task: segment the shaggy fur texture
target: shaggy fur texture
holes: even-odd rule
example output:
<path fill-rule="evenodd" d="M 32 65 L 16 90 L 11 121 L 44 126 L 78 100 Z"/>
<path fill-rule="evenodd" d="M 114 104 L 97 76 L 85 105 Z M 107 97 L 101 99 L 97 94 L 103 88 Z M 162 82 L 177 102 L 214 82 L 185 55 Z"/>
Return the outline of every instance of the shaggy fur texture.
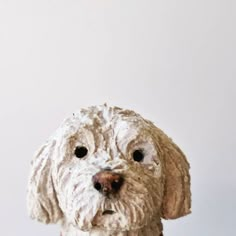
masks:
<path fill-rule="evenodd" d="M 57 223 L 61 224 L 63 236 L 97 235 L 144 236 L 154 236 L 161 235 L 162 231 L 161 218 L 168 219 L 174 219 L 190 213 L 190 186 L 189 165 L 182 151 L 159 129 L 151 123 L 132 111 L 104 105 L 81 110 L 65 120 L 57 130 L 38 151 L 32 161 L 31 172 L 29 180 L 27 200 L 28 210 L 31 217 L 45 223 Z M 113 172 L 118 173 L 124 177 L 124 181 L 118 193 L 105 196 L 95 189 L 92 179 L 95 174 L 108 168 Z M 88 152 L 84 158 L 77 158 L 74 154 L 76 147 L 87 147 Z M 144 156 L 143 160 L 138 162 L 133 159 L 134 150 L 141 150 Z M 113 214 L 104 214 L 109 210 Z"/>

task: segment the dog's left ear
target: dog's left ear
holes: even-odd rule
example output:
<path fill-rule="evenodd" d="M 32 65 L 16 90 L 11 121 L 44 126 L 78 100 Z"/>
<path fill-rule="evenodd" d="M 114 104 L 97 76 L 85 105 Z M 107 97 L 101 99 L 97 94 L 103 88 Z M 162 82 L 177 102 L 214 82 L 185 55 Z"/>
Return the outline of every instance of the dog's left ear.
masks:
<path fill-rule="evenodd" d="M 157 128 L 157 134 L 158 144 L 161 149 L 161 153 L 163 161 L 164 183 L 164 195 L 162 205 L 162 210 L 161 214 L 162 218 L 169 219 L 173 219 L 178 218 L 191 213 L 191 200 L 190 183 L 189 164 L 187 161 L 185 156 L 178 146 L 165 134 L 161 130 Z"/>
<path fill-rule="evenodd" d="M 52 137 L 37 151 L 31 163 L 31 171 L 28 185 L 27 200 L 27 206 L 30 217 L 44 223 L 55 223 L 60 220 L 63 214 L 59 206 L 56 194 L 52 177 L 52 167 L 53 157 L 55 150 L 56 142 Z"/>

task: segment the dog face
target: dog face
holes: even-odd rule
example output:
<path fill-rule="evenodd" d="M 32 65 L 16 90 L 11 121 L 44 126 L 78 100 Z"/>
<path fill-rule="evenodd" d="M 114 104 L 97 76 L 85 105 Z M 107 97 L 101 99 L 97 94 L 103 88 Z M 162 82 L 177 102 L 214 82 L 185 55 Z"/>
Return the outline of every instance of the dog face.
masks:
<path fill-rule="evenodd" d="M 65 120 L 52 137 L 42 146 L 33 159 L 28 189 L 28 207 L 31 217 L 47 223 L 55 223 L 62 219 L 80 229 L 86 231 L 94 227 L 110 230 L 135 230 L 143 227 L 155 219 L 166 218 L 176 218 L 190 213 L 190 187 L 189 166 L 184 155 L 176 145 L 157 127 L 134 112 L 104 105 L 105 106 L 92 107 L 82 110 Z"/>

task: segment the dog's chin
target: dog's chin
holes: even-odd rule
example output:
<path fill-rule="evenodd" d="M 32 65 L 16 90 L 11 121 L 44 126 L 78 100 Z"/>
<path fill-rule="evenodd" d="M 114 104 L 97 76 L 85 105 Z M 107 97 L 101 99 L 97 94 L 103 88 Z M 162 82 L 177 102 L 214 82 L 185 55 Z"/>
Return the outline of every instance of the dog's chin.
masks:
<path fill-rule="evenodd" d="M 88 214 L 84 215 L 78 212 L 76 219 L 73 225 L 83 231 L 89 231 L 96 228 L 101 230 L 108 231 L 112 231 L 114 232 L 136 230 L 142 228 L 150 223 L 150 222 L 153 217 L 153 212 L 151 211 L 147 215 L 148 209 L 143 204 L 144 208 L 139 207 L 135 204 L 130 203 L 129 206 L 127 204 L 123 205 L 122 201 L 118 201 L 118 204 L 101 204 L 97 210 L 94 216 Z"/>
<path fill-rule="evenodd" d="M 100 210 L 98 211 L 92 222 L 93 227 L 98 228 L 102 230 L 109 231 L 125 231 L 136 230 L 145 226 L 147 222 L 135 221 L 137 222 L 131 222 L 129 217 L 128 217 L 124 214 L 120 212 L 118 212 L 108 209 L 104 210 L 105 211 Z"/>
<path fill-rule="evenodd" d="M 99 228 L 103 230 L 112 231 L 125 231 L 136 230 L 142 228 L 150 222 L 153 217 L 154 212 L 150 209 L 146 201 L 139 199 L 141 201 L 135 201 L 135 199 L 132 201 L 122 199 L 118 199 L 114 201 L 106 200 L 101 204 L 101 208 L 98 210 L 91 223 L 93 227 Z"/>
<path fill-rule="evenodd" d="M 74 226 L 78 228 L 83 231 L 89 231 L 96 228 L 106 231 L 126 231 L 137 230 L 142 228 L 148 225 L 152 221 L 154 216 L 157 214 L 156 209 L 154 202 L 157 202 L 153 196 L 149 195 L 147 190 L 144 186 L 141 191 L 136 190 L 135 195 L 131 185 L 129 191 L 125 188 L 120 192 L 118 196 L 114 197 L 104 198 L 100 193 L 91 195 L 94 197 L 88 198 L 82 197 L 80 203 L 84 204 L 74 204 L 76 210 L 73 215 L 74 222 Z M 90 196 L 90 194 L 85 195 Z"/>

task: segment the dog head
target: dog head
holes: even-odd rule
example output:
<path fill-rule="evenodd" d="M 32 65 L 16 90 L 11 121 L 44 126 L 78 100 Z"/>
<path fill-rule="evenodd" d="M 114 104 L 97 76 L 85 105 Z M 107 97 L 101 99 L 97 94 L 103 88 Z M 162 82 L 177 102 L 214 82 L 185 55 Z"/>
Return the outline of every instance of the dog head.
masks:
<path fill-rule="evenodd" d="M 61 220 L 65 220 L 82 230 L 89 230 L 94 226 L 109 230 L 134 230 L 143 227 L 156 218 L 174 219 L 190 213 L 190 186 L 189 165 L 182 151 L 157 127 L 134 112 L 104 105 L 81 110 L 65 120 L 57 130 L 39 150 L 32 161 L 31 172 L 29 180 L 27 200 L 29 213 L 31 217 L 45 223 L 55 223 Z"/>

